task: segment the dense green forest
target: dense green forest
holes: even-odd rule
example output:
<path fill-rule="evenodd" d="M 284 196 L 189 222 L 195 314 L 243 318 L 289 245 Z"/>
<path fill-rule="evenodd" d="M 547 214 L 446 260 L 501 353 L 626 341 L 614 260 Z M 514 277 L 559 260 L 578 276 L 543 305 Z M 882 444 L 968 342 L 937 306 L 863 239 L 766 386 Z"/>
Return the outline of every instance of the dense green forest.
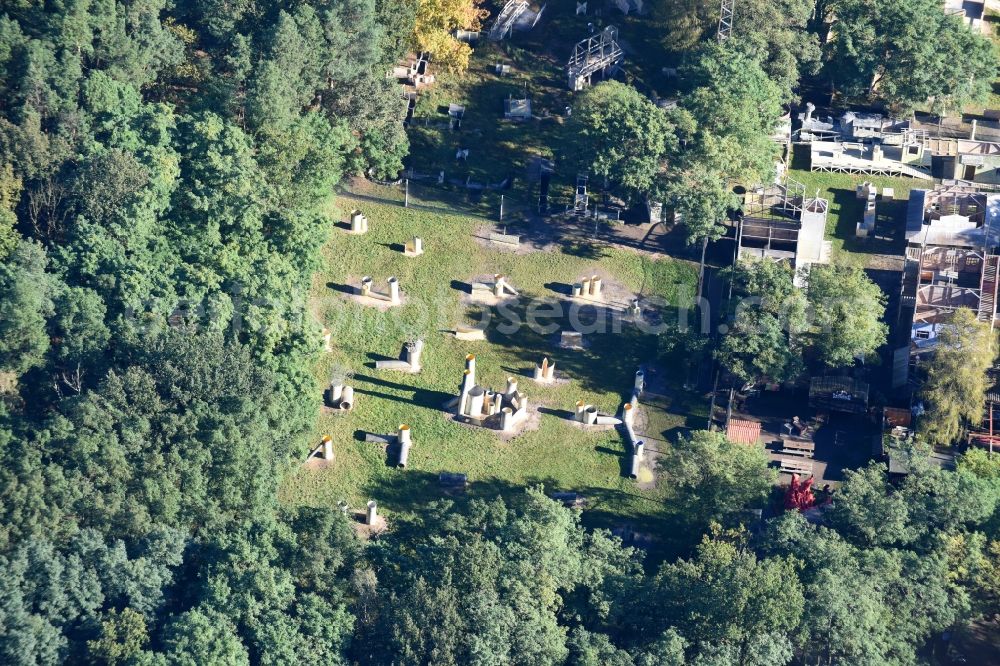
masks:
<path fill-rule="evenodd" d="M 409 49 L 418 3 L 410 0 L 72 0 L 45 2 L 13 0 L 0 13 L 0 526 L 0 663 L 215 664 L 588 664 L 638 665 L 909 664 L 922 659 L 935 636 L 963 620 L 1000 613 L 1000 465 L 984 454 L 968 454 L 953 473 L 919 464 L 901 485 L 890 485 L 878 464 L 850 474 L 820 527 L 793 511 L 748 528 L 747 507 L 764 506 L 772 485 L 766 459 L 704 431 L 679 439 L 664 472 L 686 495 L 686 557 L 655 565 L 608 533 L 584 529 L 578 513 L 529 488 L 504 500 L 442 500 L 375 541 L 364 542 L 333 508 L 284 508 L 276 498 L 282 468 L 305 453 L 305 437 L 319 406 L 309 369 L 321 347 L 320 325 L 308 315 L 305 293 L 331 224 L 321 210 L 346 175 L 395 176 L 408 152 L 400 93 L 384 72 Z M 815 72 L 820 55 L 798 2 L 793 23 L 726 53 L 713 44 L 689 64 L 692 93 L 675 118 L 661 127 L 680 136 L 632 174 L 607 168 L 626 188 L 645 188 L 663 152 L 685 148 L 662 187 L 690 212 L 724 209 L 732 194 L 719 183 L 764 171 L 767 118 L 791 98 L 800 68 Z M 608 103 L 643 106 L 626 91 L 604 88 Z M 597 98 L 574 121 L 602 125 Z M 821 355 L 854 354 L 818 340 Z M 789 276 L 760 277 L 778 293 Z M 834 53 L 849 68 L 853 50 Z M 789 53 L 807 45 L 801 64 Z M 712 221 L 695 238 L 716 234 Z"/>

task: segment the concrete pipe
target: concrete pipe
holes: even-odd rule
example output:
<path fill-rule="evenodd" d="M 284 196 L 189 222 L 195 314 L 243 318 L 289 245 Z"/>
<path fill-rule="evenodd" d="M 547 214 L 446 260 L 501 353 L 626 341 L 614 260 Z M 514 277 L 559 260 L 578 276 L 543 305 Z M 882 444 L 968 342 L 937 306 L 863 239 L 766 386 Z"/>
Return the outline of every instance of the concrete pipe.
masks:
<path fill-rule="evenodd" d="M 511 430 L 514 424 L 513 411 L 510 407 L 505 407 L 500 411 L 501 417 L 500 424 L 501 430 L 506 432 Z"/>
<path fill-rule="evenodd" d="M 474 354 L 468 354 L 465 359 L 465 367 L 470 373 L 474 382 L 475 378 L 476 362 L 476 358 Z"/>
<path fill-rule="evenodd" d="M 397 443 L 399 444 L 398 461 L 397 466 L 404 469 L 407 465 L 409 452 L 412 444 L 411 439 L 411 429 L 409 425 L 405 424 L 401 424 L 398 428 L 397 433 Z"/>
<path fill-rule="evenodd" d="M 366 519 L 366 525 L 372 525 L 376 522 L 377 518 L 377 503 L 374 499 L 367 502 Z"/>
<path fill-rule="evenodd" d="M 343 390 L 343 384 L 334 382 L 330 382 L 328 393 L 329 403 L 332 407 L 341 401 Z"/>
<path fill-rule="evenodd" d="M 494 274 L 494 296 L 498 298 L 504 295 L 505 284 L 505 280 L 502 274 Z"/>
<path fill-rule="evenodd" d="M 501 411 L 503 403 L 503 395 L 499 393 L 495 393 L 493 400 L 493 406 L 492 413 L 495 414 L 499 413 Z"/>
<path fill-rule="evenodd" d="M 390 303 L 397 304 L 400 302 L 399 284 L 397 277 L 391 277 L 388 279 L 389 297 Z"/>
<path fill-rule="evenodd" d="M 509 396 L 516 394 L 518 389 L 518 383 L 516 378 L 511 376 L 507 378 L 507 386 L 504 395 Z"/>
<path fill-rule="evenodd" d="M 543 371 L 541 367 L 535 367 L 533 373 L 533 379 L 536 381 L 542 381 L 544 378 Z"/>
<path fill-rule="evenodd" d="M 638 370 L 635 374 L 633 394 L 636 395 L 641 395 L 643 391 L 644 387 L 644 382 L 645 376 L 643 370 Z"/>
<path fill-rule="evenodd" d="M 633 403 L 625 403 L 623 407 L 623 421 L 627 426 L 631 427 L 634 423 L 635 415 L 636 411 L 632 404 Z"/>
<path fill-rule="evenodd" d="M 588 406 L 581 400 L 576 402 L 575 409 L 575 417 L 577 421 L 583 422 L 585 421 L 584 414 Z"/>
<path fill-rule="evenodd" d="M 333 446 L 332 442 L 332 438 L 328 436 L 324 436 L 322 441 L 323 445 L 323 459 L 329 461 L 334 459 Z"/>
<path fill-rule="evenodd" d="M 412 370 L 416 371 L 421 368 L 421 359 L 424 343 L 421 339 L 416 341 L 408 342 L 404 348 L 404 360 L 410 364 Z"/>
<path fill-rule="evenodd" d="M 634 455 L 640 460 L 642 460 L 644 456 L 644 440 L 636 440 L 634 448 Z"/>
<path fill-rule="evenodd" d="M 369 276 L 364 276 L 361 281 L 361 296 L 370 296 L 372 287 L 373 279 Z"/>
<path fill-rule="evenodd" d="M 572 291 L 572 295 L 575 297 L 580 297 L 582 294 L 582 284 L 578 282 L 573 284 Z"/>
<path fill-rule="evenodd" d="M 590 286 L 591 282 L 589 278 L 583 278 L 581 281 L 581 295 L 585 297 L 589 296 L 590 292 Z"/>
<path fill-rule="evenodd" d="M 469 393 L 474 385 L 471 372 L 467 369 L 463 372 L 463 379 L 460 388 L 460 394 L 457 403 L 457 412 L 459 415 L 467 413 L 467 404 Z"/>
<path fill-rule="evenodd" d="M 496 393 L 491 390 L 486 390 L 484 397 L 484 411 L 486 415 L 491 415 L 491 416 L 495 414 L 495 401 Z"/>
<path fill-rule="evenodd" d="M 469 391 L 468 398 L 468 404 L 467 415 L 479 418 L 483 413 L 485 390 L 481 387 L 475 386 Z"/>
<path fill-rule="evenodd" d="M 588 425 L 592 425 L 596 424 L 598 412 L 596 407 L 590 406 L 585 410 L 584 415 L 585 423 Z"/>
<path fill-rule="evenodd" d="M 554 379 L 555 362 L 549 364 L 545 371 L 544 378 L 545 380 L 550 381 Z"/>
<path fill-rule="evenodd" d="M 590 284 L 590 293 L 592 297 L 596 298 L 601 296 L 602 286 L 602 279 L 596 275 L 592 276 Z"/>
<path fill-rule="evenodd" d="M 629 477 L 634 480 L 638 478 L 640 465 L 640 460 L 638 456 L 634 455 L 631 458 Z"/>
<path fill-rule="evenodd" d="M 353 409 L 354 397 L 354 389 L 350 386 L 344 386 L 341 394 L 341 398 L 339 404 L 339 408 L 342 410 L 349 411 Z"/>

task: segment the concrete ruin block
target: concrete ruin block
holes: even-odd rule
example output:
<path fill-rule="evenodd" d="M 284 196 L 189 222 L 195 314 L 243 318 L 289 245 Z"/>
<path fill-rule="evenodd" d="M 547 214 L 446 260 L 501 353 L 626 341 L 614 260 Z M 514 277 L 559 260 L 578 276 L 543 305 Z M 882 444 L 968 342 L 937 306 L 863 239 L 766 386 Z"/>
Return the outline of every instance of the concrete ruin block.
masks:
<path fill-rule="evenodd" d="M 600 415 L 600 414 L 596 416 L 594 423 L 596 425 L 613 425 L 615 426 L 623 424 L 621 420 L 615 417 L 607 415 Z"/>
<path fill-rule="evenodd" d="M 400 303 L 399 283 L 397 277 L 391 277 L 388 279 L 389 295 L 389 300 L 391 304 L 396 305 Z"/>
<path fill-rule="evenodd" d="M 486 339 L 485 330 L 480 328 L 461 325 L 455 327 L 455 338 L 462 341 L 482 341 Z"/>
<path fill-rule="evenodd" d="M 411 439 L 411 429 L 409 425 L 405 424 L 401 424 L 398 428 L 397 435 L 397 442 L 399 446 L 397 466 L 404 469 L 407 466 L 410 449 L 412 444 Z"/>
<path fill-rule="evenodd" d="M 595 275 L 591 277 L 590 284 L 590 294 L 592 298 L 600 298 L 602 291 L 602 279 Z"/>
<path fill-rule="evenodd" d="M 344 386 L 338 406 L 342 411 L 352 411 L 354 404 L 354 389 L 350 386 Z"/>
<path fill-rule="evenodd" d="M 357 234 L 365 234 L 368 230 L 368 220 L 366 216 L 362 214 L 360 210 L 355 210 L 351 212 L 350 220 L 351 232 Z"/>
<path fill-rule="evenodd" d="M 573 331 L 562 331 L 560 338 L 560 345 L 565 348 L 574 349 L 583 349 L 583 337 L 582 333 Z"/>
<path fill-rule="evenodd" d="M 371 500 L 367 503 L 366 512 L 366 517 L 365 521 L 366 525 L 374 525 L 378 517 L 377 512 L 377 503 L 375 500 Z"/>
<path fill-rule="evenodd" d="M 368 276 L 364 276 L 361 281 L 360 292 L 361 296 L 370 297 L 371 295 L 373 281 L 372 277 Z"/>
<path fill-rule="evenodd" d="M 404 255 L 410 257 L 415 257 L 423 254 L 422 239 L 419 237 L 413 237 L 412 239 L 404 244 Z"/>

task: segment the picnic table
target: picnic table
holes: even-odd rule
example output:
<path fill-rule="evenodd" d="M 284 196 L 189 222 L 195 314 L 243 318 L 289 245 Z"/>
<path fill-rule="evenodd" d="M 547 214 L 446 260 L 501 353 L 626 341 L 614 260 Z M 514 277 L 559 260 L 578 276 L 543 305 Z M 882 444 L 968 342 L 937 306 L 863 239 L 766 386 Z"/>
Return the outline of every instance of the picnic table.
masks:
<path fill-rule="evenodd" d="M 810 441 L 799 439 L 783 438 L 780 440 L 782 448 L 780 452 L 793 455 L 808 457 L 813 457 L 815 450 L 815 444 Z"/>
<path fill-rule="evenodd" d="M 780 458 L 780 471 L 786 473 L 813 476 L 813 462 L 804 460 L 788 458 Z"/>

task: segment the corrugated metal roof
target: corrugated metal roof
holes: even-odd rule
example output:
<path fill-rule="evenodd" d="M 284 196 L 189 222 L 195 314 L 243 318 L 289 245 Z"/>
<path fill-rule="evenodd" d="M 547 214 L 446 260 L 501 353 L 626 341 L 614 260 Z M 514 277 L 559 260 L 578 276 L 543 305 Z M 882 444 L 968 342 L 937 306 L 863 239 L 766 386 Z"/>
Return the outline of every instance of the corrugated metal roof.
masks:
<path fill-rule="evenodd" d="M 757 422 L 737 419 L 730 419 L 727 427 L 726 436 L 728 440 L 734 443 L 750 445 L 757 444 L 760 438 L 761 430 L 761 423 Z"/>

